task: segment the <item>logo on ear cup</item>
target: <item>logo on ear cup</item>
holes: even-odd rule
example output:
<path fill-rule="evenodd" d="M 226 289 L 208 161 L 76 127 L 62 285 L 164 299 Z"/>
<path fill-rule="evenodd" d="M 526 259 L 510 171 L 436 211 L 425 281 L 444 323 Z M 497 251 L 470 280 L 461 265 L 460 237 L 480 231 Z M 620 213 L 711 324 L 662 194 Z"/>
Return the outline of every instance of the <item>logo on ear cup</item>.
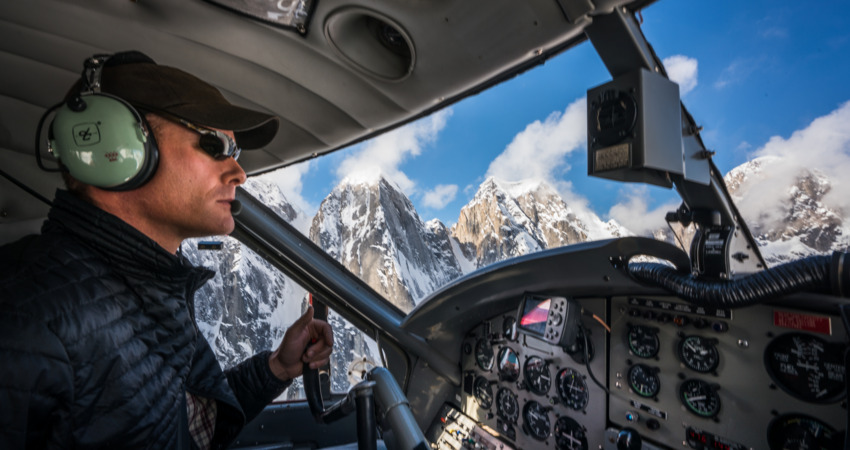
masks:
<path fill-rule="evenodd" d="M 100 143 L 100 131 L 97 123 L 83 123 L 74 126 L 72 130 L 74 141 L 77 146 L 88 146 Z"/>

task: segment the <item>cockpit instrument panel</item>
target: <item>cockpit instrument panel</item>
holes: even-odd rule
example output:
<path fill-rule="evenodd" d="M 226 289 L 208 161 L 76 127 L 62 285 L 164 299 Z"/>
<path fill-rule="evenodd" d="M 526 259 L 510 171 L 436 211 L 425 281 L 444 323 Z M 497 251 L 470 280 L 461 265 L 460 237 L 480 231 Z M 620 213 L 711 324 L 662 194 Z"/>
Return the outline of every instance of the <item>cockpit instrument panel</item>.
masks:
<path fill-rule="evenodd" d="M 462 345 L 463 388 L 455 412 L 488 433 L 498 449 L 615 449 L 618 433 L 626 428 L 638 431 L 646 448 L 674 448 L 747 450 L 776 448 L 791 450 L 840 448 L 846 414 L 844 350 L 846 335 L 839 318 L 763 305 L 734 309 L 696 307 L 674 297 L 630 296 L 587 298 L 527 295 L 517 301 L 518 307 L 487 318 L 467 332 Z M 546 337 L 555 298 L 565 299 L 564 310 L 574 309 L 576 342 L 566 347 Z"/>
<path fill-rule="evenodd" d="M 591 357 L 587 366 L 584 361 L 591 348 L 605 350 L 607 337 L 604 328 L 593 320 L 579 318 L 582 307 L 603 319 L 606 315 L 606 304 L 596 299 L 588 302 L 555 296 L 527 295 L 518 300 L 519 307 L 487 319 L 468 333 L 463 345 L 475 348 L 474 352 L 465 353 L 462 363 L 464 386 L 460 413 L 491 432 L 506 448 L 593 449 L 601 447 L 605 429 L 605 395 L 603 390 L 591 381 L 588 366 L 598 380 L 605 381 L 605 358 Z M 491 354 L 495 355 L 493 367 L 479 363 Z M 566 349 L 561 343 L 570 340 L 574 343 Z M 586 335 L 588 346 L 583 344 Z"/>
<path fill-rule="evenodd" d="M 616 430 L 628 427 L 637 431 L 645 441 L 666 448 L 721 449 L 775 448 L 779 449 L 832 448 L 821 446 L 844 429 L 845 410 L 843 348 L 845 334 L 838 317 L 817 316 L 801 311 L 781 311 L 776 306 L 758 305 L 734 310 L 697 307 L 675 298 L 634 296 L 611 298 L 611 344 L 608 356 L 609 420 Z"/>

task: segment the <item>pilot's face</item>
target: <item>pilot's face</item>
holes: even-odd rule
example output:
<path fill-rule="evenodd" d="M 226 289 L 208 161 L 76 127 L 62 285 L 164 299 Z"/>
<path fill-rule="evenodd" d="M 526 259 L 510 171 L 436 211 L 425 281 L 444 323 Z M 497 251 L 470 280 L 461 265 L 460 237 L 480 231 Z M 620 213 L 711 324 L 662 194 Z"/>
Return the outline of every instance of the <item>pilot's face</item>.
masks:
<path fill-rule="evenodd" d="M 138 190 L 140 194 L 137 198 L 141 205 L 143 216 L 153 230 L 147 234 L 160 234 L 159 238 L 151 236 L 168 250 L 174 252 L 184 238 L 228 234 L 234 229 L 234 221 L 231 214 L 231 203 L 235 197 L 235 188 L 246 181 L 246 174 L 237 161 L 232 158 L 216 160 L 199 147 L 200 134 L 177 123 L 157 117 L 151 117 L 150 121 L 154 131 L 160 152 L 159 166 L 153 178 Z M 235 138 L 231 131 L 222 130 L 232 138 Z"/>

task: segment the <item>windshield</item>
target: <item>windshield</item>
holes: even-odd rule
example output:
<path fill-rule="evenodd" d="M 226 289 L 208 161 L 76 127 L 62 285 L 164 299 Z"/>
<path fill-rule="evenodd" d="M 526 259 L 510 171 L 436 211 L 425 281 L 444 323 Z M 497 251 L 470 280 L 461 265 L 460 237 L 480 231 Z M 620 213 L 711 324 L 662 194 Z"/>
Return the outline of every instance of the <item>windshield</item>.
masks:
<path fill-rule="evenodd" d="M 608 72 L 587 42 L 533 70 L 439 112 L 381 136 L 327 156 L 251 178 L 246 188 L 392 303 L 407 313 L 451 281 L 498 261 L 584 241 L 634 235 L 654 237 L 688 249 L 688 231 L 669 227 L 664 216 L 681 204 L 675 191 L 637 184 L 624 184 L 586 176 L 586 90 L 610 80 Z M 718 149 L 714 159 L 770 266 L 789 259 L 845 249 L 850 245 L 850 232 L 845 217 L 850 208 L 843 174 L 850 168 L 850 94 L 838 99 L 830 88 L 838 64 L 846 74 L 848 62 L 818 57 L 818 45 L 848 46 L 834 39 L 841 30 L 826 17 L 822 34 L 801 36 L 805 28 L 790 16 L 810 14 L 802 4 L 785 16 L 768 17 L 761 27 L 749 27 L 755 20 L 719 22 L 712 27 L 689 25 L 687 5 L 666 1 L 644 12 L 646 34 L 678 88 L 684 103 L 706 128 L 702 135 L 708 148 Z M 307 293 L 234 241 L 223 239 L 223 251 L 203 252 L 184 244 L 185 253 L 222 273 L 197 298 L 224 296 L 227 305 L 199 309 L 198 319 L 225 366 L 263 348 L 271 348 L 303 307 Z M 347 342 L 334 355 L 334 390 L 344 390 L 357 375 L 354 365 L 381 364 L 374 342 L 349 325 L 336 322 L 338 342 Z M 785 49 L 788 39 L 806 39 L 810 46 L 796 54 Z M 808 80 L 789 92 L 786 76 Z M 794 62 L 805 57 L 811 64 L 803 69 Z M 718 5 L 711 13 L 724 14 L 720 9 L 739 7 Z M 676 36 L 689 35 L 687 47 Z M 777 77 L 779 67 L 792 72 Z"/>

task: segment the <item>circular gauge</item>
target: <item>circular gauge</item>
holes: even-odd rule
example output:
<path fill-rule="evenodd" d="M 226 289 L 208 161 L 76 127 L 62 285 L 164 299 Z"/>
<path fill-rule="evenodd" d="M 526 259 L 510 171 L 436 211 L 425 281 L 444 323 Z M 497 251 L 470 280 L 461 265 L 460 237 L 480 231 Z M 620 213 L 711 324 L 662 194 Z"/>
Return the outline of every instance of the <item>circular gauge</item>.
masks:
<path fill-rule="evenodd" d="M 701 417 L 712 418 L 718 414 L 721 406 L 720 398 L 715 387 L 703 381 L 695 379 L 687 379 L 679 386 L 679 396 L 682 403 L 688 411 Z"/>
<path fill-rule="evenodd" d="M 573 419 L 566 416 L 562 416 L 555 422 L 553 434 L 556 439 L 557 450 L 588 450 L 587 439 L 583 427 Z"/>
<path fill-rule="evenodd" d="M 503 337 L 510 341 L 516 341 L 517 337 L 516 318 L 509 316 L 505 318 L 503 324 Z"/>
<path fill-rule="evenodd" d="M 714 344 L 715 340 L 694 335 L 685 337 L 678 343 L 678 353 L 681 360 L 688 368 L 701 373 L 706 373 L 714 371 L 717 367 L 719 362 L 719 354 L 717 349 Z"/>
<path fill-rule="evenodd" d="M 537 356 L 532 356 L 525 361 L 524 368 L 525 380 L 530 391 L 539 395 L 546 395 L 551 387 L 551 380 L 549 366 L 545 360 Z"/>
<path fill-rule="evenodd" d="M 576 370 L 569 368 L 565 368 L 558 373 L 557 379 L 558 393 L 561 401 L 570 408 L 577 410 L 583 410 L 587 405 L 589 398 L 588 388 L 582 376 Z"/>
<path fill-rule="evenodd" d="M 516 423 L 518 416 L 518 409 L 519 409 L 516 395 L 507 388 L 500 388 L 496 396 L 497 412 L 498 416 L 508 422 Z"/>
<path fill-rule="evenodd" d="M 773 450 L 824 450 L 841 448 L 843 437 L 842 433 L 836 433 L 834 429 L 820 421 L 812 417 L 800 414 L 790 414 L 777 417 L 768 426 L 767 435 L 769 448 Z"/>
<path fill-rule="evenodd" d="M 638 395 L 649 398 L 656 396 L 660 389 L 660 380 L 657 374 L 658 370 L 654 368 L 641 364 L 635 364 L 629 370 L 628 375 L 629 387 Z"/>
<path fill-rule="evenodd" d="M 475 357 L 477 365 L 483 370 L 490 371 L 493 367 L 495 360 L 494 353 L 490 344 L 486 339 L 479 339 L 475 346 Z"/>
<path fill-rule="evenodd" d="M 775 338 L 765 349 L 765 365 L 770 376 L 784 391 L 797 398 L 814 403 L 828 403 L 837 401 L 845 397 L 845 366 L 843 360 L 843 351 L 839 345 L 829 343 L 816 336 L 799 333 L 790 333 Z"/>
<path fill-rule="evenodd" d="M 653 327 L 637 325 L 629 327 L 627 338 L 629 349 L 635 356 L 642 358 L 651 358 L 656 356 L 659 350 L 660 346 L 657 329 Z"/>
<path fill-rule="evenodd" d="M 536 401 L 532 401 L 527 402 L 523 409 L 523 417 L 524 423 L 523 428 L 529 435 L 538 440 L 544 440 L 550 435 L 551 425 L 548 414 L 548 410 Z"/>
<path fill-rule="evenodd" d="M 500 349 L 498 356 L 498 371 L 502 380 L 511 382 L 518 380 L 520 373 L 520 368 L 518 356 L 510 347 L 504 347 Z"/>
<path fill-rule="evenodd" d="M 474 381 L 473 386 L 473 390 L 474 396 L 482 409 L 490 409 L 493 401 L 493 394 L 489 380 L 481 376 L 477 376 Z"/>

